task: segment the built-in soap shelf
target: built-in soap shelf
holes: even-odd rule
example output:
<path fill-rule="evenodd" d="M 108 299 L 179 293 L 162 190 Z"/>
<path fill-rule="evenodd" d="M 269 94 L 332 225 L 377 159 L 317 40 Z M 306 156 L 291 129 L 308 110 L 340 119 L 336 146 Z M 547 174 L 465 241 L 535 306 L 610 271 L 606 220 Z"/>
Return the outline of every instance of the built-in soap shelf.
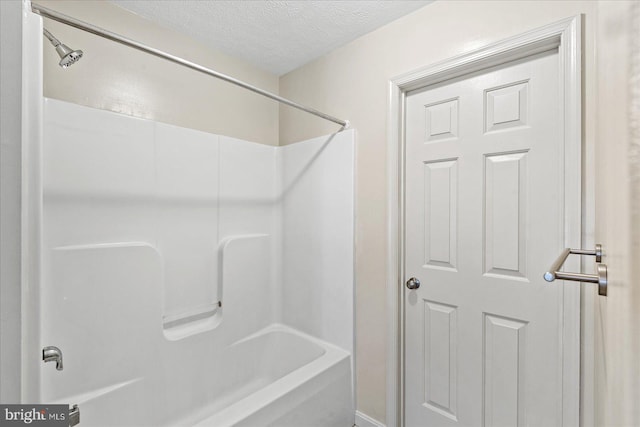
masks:
<path fill-rule="evenodd" d="M 221 324 L 223 317 L 223 291 L 225 287 L 225 274 L 232 268 L 240 269 L 245 268 L 252 260 L 237 259 L 237 255 L 230 255 L 234 246 L 237 242 L 255 239 L 264 239 L 269 238 L 269 234 L 247 234 L 245 235 L 236 235 L 225 238 L 218 244 L 218 261 L 219 265 L 217 283 L 211 285 L 217 287 L 217 294 L 218 300 L 212 303 L 185 310 L 179 313 L 163 316 L 163 332 L 166 338 L 173 341 L 215 329 Z"/>
<path fill-rule="evenodd" d="M 121 249 L 141 247 L 145 247 L 150 249 L 155 252 L 158 257 L 161 257 L 157 249 L 152 245 L 148 243 L 144 242 L 139 242 L 133 241 L 131 242 L 107 242 L 91 244 L 66 245 L 62 246 L 58 246 L 53 248 L 54 251 L 75 251 L 98 250 L 117 249 Z"/>
<path fill-rule="evenodd" d="M 171 341 L 179 340 L 196 334 L 206 332 L 214 329 L 218 327 L 222 320 L 222 302 L 218 302 L 208 305 L 199 307 L 176 314 L 163 316 L 163 331 L 165 338 Z"/>
<path fill-rule="evenodd" d="M 214 316 L 222 306 L 221 300 L 217 302 L 203 306 L 187 310 L 183 312 L 171 315 L 167 315 L 163 316 L 163 326 L 164 330 L 178 327 L 185 324 L 203 320 Z"/>

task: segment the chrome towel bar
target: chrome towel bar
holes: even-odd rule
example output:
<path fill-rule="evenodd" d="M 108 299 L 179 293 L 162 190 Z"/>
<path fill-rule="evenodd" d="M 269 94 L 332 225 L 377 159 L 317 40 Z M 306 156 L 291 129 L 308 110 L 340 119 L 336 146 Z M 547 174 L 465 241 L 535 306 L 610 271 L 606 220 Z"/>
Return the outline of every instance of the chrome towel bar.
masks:
<path fill-rule="evenodd" d="M 598 283 L 598 294 L 602 296 L 607 296 L 607 266 L 600 263 L 602 259 L 602 246 L 598 243 L 594 250 L 576 249 L 565 248 L 551 266 L 549 270 L 544 274 L 544 278 L 547 282 L 551 282 L 557 279 L 593 283 Z M 563 272 L 559 271 L 570 254 L 587 255 L 595 256 L 597 264 L 597 275 L 592 275 L 577 273 Z"/>

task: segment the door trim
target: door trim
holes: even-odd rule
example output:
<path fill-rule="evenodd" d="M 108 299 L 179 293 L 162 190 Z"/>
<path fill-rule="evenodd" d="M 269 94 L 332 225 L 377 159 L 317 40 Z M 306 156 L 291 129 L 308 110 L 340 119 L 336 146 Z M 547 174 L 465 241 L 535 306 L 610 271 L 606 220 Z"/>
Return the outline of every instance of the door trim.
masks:
<path fill-rule="evenodd" d="M 404 313 L 403 283 L 404 275 L 404 191 L 405 100 L 407 92 L 557 48 L 559 56 L 559 71 L 560 87 L 563 94 L 562 119 L 564 130 L 564 164 L 570 178 L 564 182 L 565 201 L 564 220 L 566 233 L 565 247 L 581 247 L 582 235 L 582 131 L 581 16 L 577 15 L 558 22 L 521 34 L 462 55 L 454 57 L 396 77 L 389 81 L 387 152 L 388 195 L 387 288 L 388 335 L 387 350 L 387 427 L 404 427 Z M 562 314 L 563 356 L 561 371 L 563 375 L 563 426 L 579 425 L 580 398 L 580 284 L 563 283 L 564 310 Z M 579 272 L 580 264 L 577 258 L 569 268 Z M 551 260 L 556 254 L 549 254 Z"/>

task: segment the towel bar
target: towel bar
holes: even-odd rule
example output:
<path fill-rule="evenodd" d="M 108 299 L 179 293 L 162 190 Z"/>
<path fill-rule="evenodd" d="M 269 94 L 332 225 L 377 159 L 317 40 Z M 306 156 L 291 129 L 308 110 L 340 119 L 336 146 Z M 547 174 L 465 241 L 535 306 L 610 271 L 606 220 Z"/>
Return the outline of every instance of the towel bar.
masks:
<path fill-rule="evenodd" d="M 547 282 L 551 282 L 557 279 L 593 283 L 598 283 L 598 294 L 602 296 L 607 296 L 607 266 L 600 263 L 602 259 L 602 246 L 598 243 L 594 250 L 576 249 L 565 248 L 551 266 L 549 270 L 544 274 L 544 278 Z M 597 275 L 592 275 L 577 273 L 563 272 L 559 271 L 570 254 L 587 255 L 595 256 L 597 264 Z"/>

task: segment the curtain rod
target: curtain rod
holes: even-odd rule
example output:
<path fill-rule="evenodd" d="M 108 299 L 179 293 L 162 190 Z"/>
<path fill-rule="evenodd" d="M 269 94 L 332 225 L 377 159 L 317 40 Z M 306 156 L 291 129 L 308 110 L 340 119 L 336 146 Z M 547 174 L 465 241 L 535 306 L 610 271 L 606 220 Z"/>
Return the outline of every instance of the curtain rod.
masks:
<path fill-rule="evenodd" d="M 217 78 L 246 89 L 292 107 L 306 112 L 340 125 L 345 129 L 349 127 L 349 121 L 337 118 L 309 107 L 304 106 L 295 102 L 259 88 L 232 77 L 163 51 L 154 48 L 120 35 L 66 15 L 32 2 L 32 11 L 37 14 L 90 33 L 124 45 L 150 54 L 181 65 L 194 70 Z"/>

